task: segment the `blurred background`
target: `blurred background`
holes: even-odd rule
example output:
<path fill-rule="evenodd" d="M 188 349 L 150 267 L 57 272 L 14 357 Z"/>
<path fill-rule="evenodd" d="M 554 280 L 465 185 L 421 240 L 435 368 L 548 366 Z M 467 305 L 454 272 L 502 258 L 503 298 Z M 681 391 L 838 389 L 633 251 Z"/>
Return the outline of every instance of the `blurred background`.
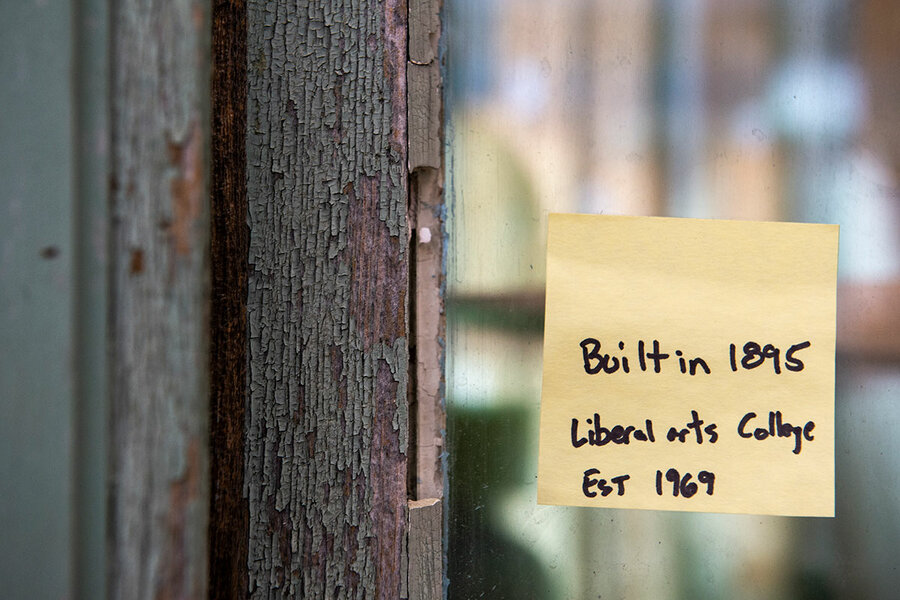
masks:
<path fill-rule="evenodd" d="M 630 0 L 445 0 L 448 226 L 449 232 L 447 301 L 448 517 L 447 587 L 449 599 L 496 598 L 578 599 L 595 598 L 895 598 L 900 585 L 896 554 L 900 546 L 900 190 L 900 4 L 886 0 Z M 836 383 L 836 519 L 697 514 L 537 506 L 535 502 L 546 223 L 549 212 L 567 212 L 839 223 L 840 241 Z"/>

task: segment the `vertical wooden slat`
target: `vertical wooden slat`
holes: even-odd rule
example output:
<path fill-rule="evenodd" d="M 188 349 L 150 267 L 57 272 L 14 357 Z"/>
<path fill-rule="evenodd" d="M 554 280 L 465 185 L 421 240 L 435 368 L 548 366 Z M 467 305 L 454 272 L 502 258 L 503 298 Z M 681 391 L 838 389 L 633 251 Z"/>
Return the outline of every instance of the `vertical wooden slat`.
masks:
<path fill-rule="evenodd" d="M 75 386 L 74 458 L 75 462 L 74 527 L 73 564 L 75 597 L 86 600 L 107 597 L 107 551 L 106 542 L 109 420 L 107 359 L 109 187 L 108 183 L 109 123 L 109 68 L 108 0 L 80 0 L 75 3 L 75 64 L 72 78 L 76 108 L 75 131 L 75 246 L 74 329 L 76 350 L 73 359 Z"/>
<path fill-rule="evenodd" d="M 71 87 L 73 11 L 69 3 L 6 2 L 0 24 L 0 170 L 0 333 L 2 340 L 0 363 L 0 579 L 5 598 L 61 598 L 72 594 L 73 446 L 74 272 L 74 112 Z"/>
<path fill-rule="evenodd" d="M 413 243 L 415 295 L 414 315 L 415 441 L 415 500 L 409 503 L 408 566 L 408 600 L 437 600 L 441 598 L 443 581 L 443 538 L 442 498 L 444 494 L 444 433 L 446 426 L 444 399 L 444 355 L 446 328 L 444 309 L 445 274 L 444 251 L 445 233 L 443 187 L 444 174 L 443 153 L 443 95 L 439 46 L 441 35 L 442 0 L 409 0 L 409 53 L 407 69 L 408 85 L 410 196 L 415 230 Z"/>
<path fill-rule="evenodd" d="M 246 598 L 247 584 L 248 510 L 243 490 L 247 328 L 246 312 L 248 243 L 246 177 L 247 22 L 245 0 L 226 0 L 214 3 L 212 18 L 213 32 L 211 218 L 211 259 L 212 285 L 210 329 L 211 333 L 211 476 L 209 597 L 219 599 Z"/>
<path fill-rule="evenodd" d="M 248 2 L 248 189 L 250 237 L 247 463 L 246 482 L 250 510 L 249 585 L 252 598 L 398 598 L 406 527 L 408 229 L 407 225 L 406 112 L 406 4 L 401 0 L 290 1 Z"/>
<path fill-rule="evenodd" d="M 446 426 L 443 399 L 443 379 L 445 323 L 443 298 L 445 286 L 444 270 L 443 131 L 442 85 L 439 52 L 441 30 L 440 13 L 442 4 L 441 0 L 411 0 L 409 7 L 410 21 L 408 76 L 409 148 L 410 191 L 415 232 L 413 243 L 415 294 L 415 366 L 415 481 L 414 492 L 416 499 L 443 497 L 443 432 Z"/>
<path fill-rule="evenodd" d="M 122 0 L 111 5 L 111 167 L 112 171 L 111 292 L 111 406 L 110 595 L 115 598 L 196 598 L 206 595 L 208 487 L 208 219 L 207 170 L 209 127 L 209 9 L 203 0 Z"/>
<path fill-rule="evenodd" d="M 0 535 L 0 577 L 5 598 L 61 597 L 92 598 L 105 596 L 106 374 L 105 365 L 107 180 L 106 175 L 106 80 L 107 46 L 105 1 L 81 0 L 73 3 L 15 3 L 6 9 L 0 29 L 0 104 L 5 108 L 0 121 L 0 298 Z"/>
<path fill-rule="evenodd" d="M 409 579 L 408 600 L 440 600 L 442 596 L 442 501 L 437 498 L 409 501 Z"/>

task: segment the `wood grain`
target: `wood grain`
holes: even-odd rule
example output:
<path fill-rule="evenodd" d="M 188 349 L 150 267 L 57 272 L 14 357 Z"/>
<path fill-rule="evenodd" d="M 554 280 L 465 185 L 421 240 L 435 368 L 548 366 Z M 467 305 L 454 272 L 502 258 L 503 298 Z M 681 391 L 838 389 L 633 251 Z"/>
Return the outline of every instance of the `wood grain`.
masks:
<path fill-rule="evenodd" d="M 247 56 L 247 9 L 245 0 L 228 0 L 214 3 L 212 17 L 213 27 L 211 217 L 211 261 L 212 283 L 210 330 L 211 334 L 210 363 L 211 405 L 210 409 L 211 481 L 209 544 L 209 597 L 222 600 L 245 598 L 247 593 L 248 507 L 243 490 L 246 381 L 247 319 L 246 315 L 249 238 L 247 223 L 246 144 Z"/>

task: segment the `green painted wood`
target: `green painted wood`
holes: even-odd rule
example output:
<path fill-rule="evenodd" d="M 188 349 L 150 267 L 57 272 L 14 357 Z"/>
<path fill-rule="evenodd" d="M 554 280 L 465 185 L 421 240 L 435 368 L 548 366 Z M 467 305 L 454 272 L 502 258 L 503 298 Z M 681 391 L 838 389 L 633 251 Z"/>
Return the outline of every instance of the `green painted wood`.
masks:
<path fill-rule="evenodd" d="M 13 2 L 5 5 L 0 27 L 0 151 L 0 329 L 3 339 L 0 349 L 0 558 L 0 576 L 4 598 L 59 598 L 71 595 L 73 574 L 69 555 L 73 540 L 73 372 L 73 275 L 75 258 L 73 233 L 74 113 L 71 98 L 73 11 L 68 3 Z"/>
<path fill-rule="evenodd" d="M 107 558 L 106 534 L 109 426 L 107 348 L 108 282 L 107 271 L 109 218 L 108 207 L 109 98 L 108 75 L 108 4 L 106 0 L 80 0 L 75 6 L 73 86 L 75 107 L 75 237 L 74 325 L 75 411 L 74 433 L 75 485 L 73 504 L 75 513 L 73 555 L 75 597 L 86 600 L 106 598 Z"/>
<path fill-rule="evenodd" d="M 101 0 L 82 0 L 76 3 L 16 3 L 9 6 L 0 25 L 0 105 L 5 106 L 0 124 L 0 332 L 0 499 L 0 578 L 5 598 L 103 597 L 105 593 L 106 447 L 106 356 L 107 102 L 107 65 L 106 3 Z"/>
<path fill-rule="evenodd" d="M 248 1 L 248 108 L 247 171 L 250 233 L 248 315 L 248 397 L 246 486 L 249 502 L 249 591 L 252 598 L 399 598 L 405 585 L 401 575 L 407 523 L 408 254 L 406 139 L 406 3 L 399 0 L 289 1 Z"/>
<path fill-rule="evenodd" d="M 103 598 L 144 598 L 203 597 L 206 587 L 208 353 L 208 255 L 207 175 L 209 38 L 206 2 L 116 2 L 111 18 L 105 0 L 81 0 L 75 3 L 11 3 L 0 23 L 0 102 L 5 111 L 0 120 L 0 299 L 0 527 L 0 578 L 3 598 Z M 109 413 L 107 381 L 112 368 L 113 414 Z M 107 506 L 109 463 L 113 464 L 111 506 Z"/>

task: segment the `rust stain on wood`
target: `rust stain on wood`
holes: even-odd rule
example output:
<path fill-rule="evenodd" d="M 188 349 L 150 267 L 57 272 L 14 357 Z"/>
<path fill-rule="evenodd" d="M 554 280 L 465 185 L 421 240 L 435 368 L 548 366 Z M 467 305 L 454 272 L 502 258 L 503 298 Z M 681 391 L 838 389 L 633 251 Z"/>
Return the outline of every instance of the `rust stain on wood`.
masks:
<path fill-rule="evenodd" d="M 129 273 L 133 275 L 143 272 L 144 268 L 144 253 L 142 249 L 136 248 L 131 250 L 129 264 Z"/>
<path fill-rule="evenodd" d="M 164 562 L 160 569 L 161 577 L 155 596 L 156 600 L 196 597 L 198 592 L 202 587 L 202 582 L 190 581 L 189 560 L 190 554 L 187 523 L 190 521 L 194 503 L 198 502 L 203 474 L 200 442 L 195 438 L 190 440 L 185 457 L 186 465 L 184 475 L 170 484 L 169 508 L 166 523 L 168 539 L 167 546 L 169 552 L 163 558 Z"/>
<path fill-rule="evenodd" d="M 170 229 L 176 253 L 182 256 L 189 256 L 191 252 L 191 242 L 195 222 L 201 214 L 203 205 L 204 187 L 204 175 L 203 146 L 202 129 L 196 121 L 191 128 L 187 140 L 182 143 L 168 142 L 169 163 L 176 169 L 176 174 L 172 181 L 171 186 L 173 219 L 170 225 Z"/>

